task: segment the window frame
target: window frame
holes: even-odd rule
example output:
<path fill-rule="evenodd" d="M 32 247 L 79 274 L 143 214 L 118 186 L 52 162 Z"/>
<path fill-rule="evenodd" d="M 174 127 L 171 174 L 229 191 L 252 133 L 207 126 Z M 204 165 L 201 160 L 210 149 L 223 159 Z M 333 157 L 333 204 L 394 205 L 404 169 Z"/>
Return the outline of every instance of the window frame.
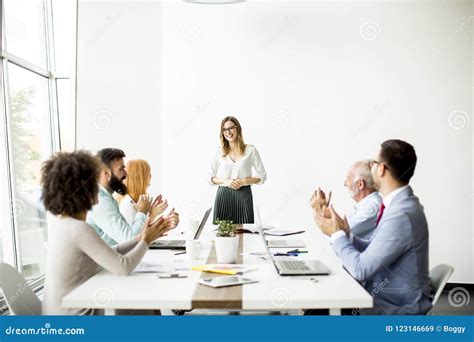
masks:
<path fill-rule="evenodd" d="M 52 0 L 42 0 L 45 30 L 46 54 L 46 68 L 39 66 L 9 52 L 6 40 L 4 2 L 1 0 L 1 31 L 0 54 L 0 79 L 3 91 L 0 95 L 0 127 L 1 131 L 0 138 L 0 151 L 4 157 L 0 159 L 0 167 L 5 169 L 7 180 L 2 179 L 0 182 L 5 183 L 8 209 L 4 210 L 6 216 L 3 220 L 10 223 L 2 227 L 2 245 L 9 247 L 3 250 L 3 261 L 12 265 L 20 272 L 22 271 L 21 250 L 19 227 L 15 214 L 16 192 L 14 188 L 15 178 L 13 167 L 11 122 L 9 70 L 9 63 L 47 79 L 48 87 L 48 103 L 49 111 L 48 115 L 49 135 L 45 137 L 53 153 L 61 150 L 60 114 L 58 101 L 57 80 L 66 79 L 71 80 L 72 92 L 76 95 L 77 44 L 78 0 L 71 0 L 75 10 L 75 23 L 73 23 L 76 43 L 72 45 L 76 48 L 73 52 L 76 60 L 72 62 L 75 67 L 70 74 L 59 73 L 55 72 L 55 60 L 53 14 Z M 44 275 L 28 280 L 34 290 L 42 289 L 44 282 Z M 73 110 L 74 120 L 74 148 L 76 148 L 77 119 L 76 114 L 76 99 L 74 95 L 70 100 L 74 102 L 70 109 Z"/>

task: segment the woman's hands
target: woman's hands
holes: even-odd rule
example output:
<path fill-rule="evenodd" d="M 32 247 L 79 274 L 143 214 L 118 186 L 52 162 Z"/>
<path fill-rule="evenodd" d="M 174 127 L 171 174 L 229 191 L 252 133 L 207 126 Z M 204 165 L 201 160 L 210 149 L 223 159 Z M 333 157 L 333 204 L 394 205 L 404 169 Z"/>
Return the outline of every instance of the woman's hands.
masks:
<path fill-rule="evenodd" d="M 150 217 L 152 222 L 153 222 L 155 218 L 162 214 L 168 207 L 168 203 L 167 199 L 163 200 L 161 195 L 160 195 L 154 201 L 152 207 L 151 205 Z"/>
<path fill-rule="evenodd" d="M 135 206 L 135 210 L 136 208 L 137 212 L 141 212 L 145 214 L 148 214 L 150 211 L 152 207 L 152 201 L 153 199 L 147 194 L 143 194 L 145 195 L 140 195 L 139 199 L 136 205 Z"/>
<path fill-rule="evenodd" d="M 173 210 L 166 216 L 160 218 L 154 222 L 151 219 L 151 217 L 148 217 L 143 227 L 143 230 L 139 237 L 139 239 L 143 240 L 149 245 L 156 240 L 161 237 L 166 235 L 169 231 L 177 226 L 179 222 L 179 214 L 175 212 L 174 207 Z"/>

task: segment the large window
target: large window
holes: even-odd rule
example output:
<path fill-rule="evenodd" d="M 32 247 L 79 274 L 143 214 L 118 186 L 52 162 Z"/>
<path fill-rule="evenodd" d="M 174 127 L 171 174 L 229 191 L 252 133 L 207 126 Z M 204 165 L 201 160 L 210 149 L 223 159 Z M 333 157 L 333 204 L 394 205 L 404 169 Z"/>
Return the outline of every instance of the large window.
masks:
<path fill-rule="evenodd" d="M 0 261 L 7 262 L 17 267 L 27 279 L 34 280 L 41 279 L 44 274 L 48 240 L 46 214 L 40 199 L 40 177 L 41 163 L 55 151 L 74 149 L 75 138 L 74 97 L 75 38 L 76 18 L 76 0 L 3 0 L 2 17 L 1 75 L 2 89 L 1 99 L 0 172 L 1 179 L 0 198 L 2 202 L 0 226 Z"/>

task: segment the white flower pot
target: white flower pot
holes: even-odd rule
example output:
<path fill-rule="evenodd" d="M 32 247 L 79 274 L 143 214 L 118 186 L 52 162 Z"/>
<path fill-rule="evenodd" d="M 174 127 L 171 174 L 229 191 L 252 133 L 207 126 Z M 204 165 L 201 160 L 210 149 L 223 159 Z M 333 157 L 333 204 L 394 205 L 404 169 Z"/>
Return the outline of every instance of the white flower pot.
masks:
<path fill-rule="evenodd" d="M 235 263 L 237 258 L 239 240 L 239 236 L 232 237 L 215 237 L 214 242 L 215 240 L 215 247 L 217 259 L 217 263 L 230 264 Z"/>

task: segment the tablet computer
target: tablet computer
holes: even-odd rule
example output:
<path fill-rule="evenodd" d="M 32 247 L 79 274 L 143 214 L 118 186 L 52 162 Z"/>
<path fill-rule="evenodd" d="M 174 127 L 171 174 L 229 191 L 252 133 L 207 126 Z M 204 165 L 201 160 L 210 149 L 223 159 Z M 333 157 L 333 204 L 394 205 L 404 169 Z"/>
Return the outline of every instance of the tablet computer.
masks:
<path fill-rule="evenodd" d="M 239 275 L 233 275 L 231 276 L 226 276 L 210 278 L 204 278 L 199 280 L 199 283 L 208 286 L 216 288 L 222 287 L 239 285 L 258 282 L 259 281 L 243 277 Z"/>

